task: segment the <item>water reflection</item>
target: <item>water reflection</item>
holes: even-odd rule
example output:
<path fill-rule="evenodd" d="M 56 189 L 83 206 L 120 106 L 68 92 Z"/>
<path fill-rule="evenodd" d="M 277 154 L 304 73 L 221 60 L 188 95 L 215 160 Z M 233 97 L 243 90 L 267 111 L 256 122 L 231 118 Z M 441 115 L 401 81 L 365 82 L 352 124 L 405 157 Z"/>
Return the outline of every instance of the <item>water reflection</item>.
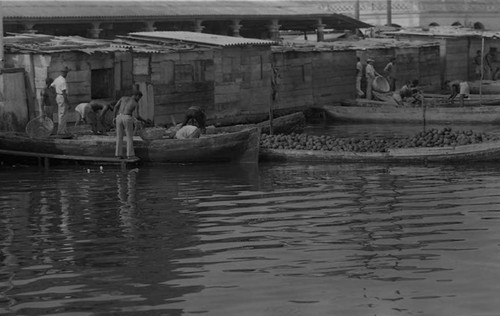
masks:
<path fill-rule="evenodd" d="M 170 165 L 124 171 L 64 169 L 41 172 L 34 170 L 2 170 L 0 202 L 0 315 L 86 315 L 105 314 L 128 315 L 181 315 L 199 313 L 214 315 L 494 315 L 500 307 L 496 299 L 500 284 L 498 215 L 500 167 L 493 165 L 465 166 L 403 166 L 349 164 L 337 165 L 263 164 L 259 166 Z"/>

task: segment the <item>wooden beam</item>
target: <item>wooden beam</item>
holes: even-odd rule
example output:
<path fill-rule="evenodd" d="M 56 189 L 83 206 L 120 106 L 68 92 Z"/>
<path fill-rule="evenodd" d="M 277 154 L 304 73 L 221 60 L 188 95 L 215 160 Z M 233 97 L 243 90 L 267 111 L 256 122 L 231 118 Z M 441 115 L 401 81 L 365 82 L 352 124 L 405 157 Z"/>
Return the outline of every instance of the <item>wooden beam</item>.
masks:
<path fill-rule="evenodd" d="M 13 156 L 28 157 L 44 158 L 45 165 L 48 159 L 65 160 L 69 160 L 89 162 L 111 163 L 114 164 L 133 163 L 137 163 L 141 160 L 138 158 L 126 158 L 122 159 L 114 157 L 85 156 L 77 155 L 71 155 L 55 154 L 43 153 L 29 152 L 8 150 L 0 149 L 0 154 Z"/>

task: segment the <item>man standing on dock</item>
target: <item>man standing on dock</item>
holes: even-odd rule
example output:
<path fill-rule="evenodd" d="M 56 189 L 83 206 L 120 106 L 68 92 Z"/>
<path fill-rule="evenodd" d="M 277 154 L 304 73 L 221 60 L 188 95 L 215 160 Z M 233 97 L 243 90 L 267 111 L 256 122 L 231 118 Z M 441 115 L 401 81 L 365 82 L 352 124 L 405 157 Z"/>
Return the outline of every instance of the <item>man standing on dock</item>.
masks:
<path fill-rule="evenodd" d="M 137 89 L 131 97 L 126 96 L 121 98 L 116 104 L 114 108 L 114 113 L 119 115 L 116 116 L 116 143 L 115 156 L 118 158 L 122 158 L 123 144 L 123 135 L 125 131 L 127 145 L 127 158 L 135 158 L 135 152 L 133 144 L 134 124 L 133 112 L 137 109 L 139 105 L 138 102 L 141 98 L 143 94 L 139 91 Z M 139 119 L 141 119 L 138 114 L 137 115 Z"/>
<path fill-rule="evenodd" d="M 67 132 L 66 128 L 67 122 L 67 116 L 69 104 L 68 99 L 68 95 L 66 78 L 68 73 L 70 70 L 67 66 L 61 71 L 61 75 L 56 78 L 50 86 L 55 88 L 56 94 L 56 102 L 58 106 L 58 125 L 57 134 L 66 134 Z"/>
<path fill-rule="evenodd" d="M 384 71 L 386 75 L 387 80 L 389 83 L 390 87 L 390 91 L 395 91 L 396 83 L 395 72 L 396 74 L 395 65 L 396 59 L 395 57 L 391 57 L 389 60 L 388 64 L 385 66 Z"/>
<path fill-rule="evenodd" d="M 367 84 L 366 100 L 371 100 L 372 96 L 373 82 L 378 74 L 373 66 L 374 60 L 368 57 L 367 61 L 366 72 L 365 77 L 366 75 Z"/>
<path fill-rule="evenodd" d="M 356 87 L 357 97 L 361 98 L 362 97 L 364 96 L 364 93 L 361 88 L 361 84 L 363 71 L 363 65 L 361 62 L 360 57 L 357 57 L 356 70 Z"/>

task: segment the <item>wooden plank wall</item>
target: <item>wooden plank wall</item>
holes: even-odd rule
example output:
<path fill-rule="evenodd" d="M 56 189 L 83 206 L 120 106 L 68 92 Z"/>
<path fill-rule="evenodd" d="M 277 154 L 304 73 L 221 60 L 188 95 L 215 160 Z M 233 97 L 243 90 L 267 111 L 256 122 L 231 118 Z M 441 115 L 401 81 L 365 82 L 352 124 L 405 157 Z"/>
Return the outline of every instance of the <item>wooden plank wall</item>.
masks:
<path fill-rule="evenodd" d="M 314 103 L 319 106 L 324 105 L 330 105 L 344 99 L 353 98 L 355 95 L 356 53 L 354 50 L 348 50 L 344 51 L 322 51 L 314 53 L 312 75 L 313 91 Z"/>
<path fill-rule="evenodd" d="M 0 131 L 16 131 L 23 132 L 30 118 L 27 103 L 25 85 L 25 71 L 21 67 L 16 69 L 10 69 L 0 73 Z"/>
<path fill-rule="evenodd" d="M 345 98 L 352 98 L 355 94 L 355 76 L 356 54 L 355 50 L 349 51 L 311 51 L 304 52 L 293 51 L 283 52 L 274 52 L 273 57 L 280 74 L 279 93 L 279 101 L 274 107 L 278 109 L 294 108 L 301 109 L 335 103 Z"/>
<path fill-rule="evenodd" d="M 444 80 L 467 80 L 469 76 L 468 71 L 468 64 L 470 63 L 469 56 L 468 38 L 448 38 L 446 41 L 446 56 L 445 65 Z"/>
<path fill-rule="evenodd" d="M 28 107 L 29 117 L 32 118 L 39 116 L 41 112 L 41 94 L 40 89 L 43 89 L 45 85 L 45 78 L 41 84 L 35 80 L 35 74 L 40 71 L 36 66 L 38 56 L 36 56 L 29 54 L 7 54 L 5 60 L 5 64 L 6 68 L 24 68 L 25 72 L 26 80 L 25 84 L 27 105 Z"/>
<path fill-rule="evenodd" d="M 408 47 L 396 48 L 398 47 L 387 50 L 393 53 L 396 60 L 396 90 L 402 87 L 406 82 L 410 81 L 410 82 L 416 79 L 421 83 L 420 74 L 419 69 L 420 71 L 419 64 L 420 60 L 419 55 L 419 47 Z M 378 71 L 383 75 L 386 75 L 383 70 L 389 60 L 387 58 L 384 63 Z"/>
<path fill-rule="evenodd" d="M 434 46 L 425 46 L 419 47 L 417 52 L 419 57 L 418 62 L 418 73 L 419 83 L 422 87 L 425 92 L 439 92 L 441 89 L 441 78 L 440 49 L 438 45 Z"/>
<path fill-rule="evenodd" d="M 476 51 L 482 49 L 482 42 L 481 38 L 469 38 L 469 58 L 468 56 L 469 63 L 469 70 L 468 74 L 469 76 L 469 80 L 475 80 L 475 67 L 472 62 L 476 54 Z M 484 43 L 483 58 L 489 52 L 491 48 L 496 49 L 497 53 L 497 67 L 500 67 L 499 62 L 500 64 L 500 39 L 492 38 L 485 38 Z M 499 76 L 497 75 L 497 81 Z"/>
<path fill-rule="evenodd" d="M 361 50 L 356 53 L 360 56 L 365 67 L 367 57 L 375 59 L 374 66 L 377 72 L 384 76 L 386 75 L 383 70 L 389 61 L 390 57 L 396 57 L 396 89 L 401 88 L 407 81 L 411 81 L 415 79 L 419 80 L 420 85 L 423 86 L 426 92 L 435 92 L 440 90 L 441 86 L 441 72 L 440 50 L 439 45 L 432 46 L 398 47 L 392 47 L 375 49 Z"/>
<path fill-rule="evenodd" d="M 172 116 L 177 123 L 183 119 L 185 111 L 191 106 L 200 106 L 209 112 L 213 108 L 214 100 L 214 72 L 213 51 L 194 51 L 178 53 L 172 53 L 152 54 L 150 61 L 150 82 L 152 83 L 154 92 L 154 120 L 156 124 L 170 124 Z"/>
<path fill-rule="evenodd" d="M 241 47 L 225 47 L 219 50 L 214 51 L 215 77 L 214 103 L 213 109 L 209 109 L 217 125 L 217 120 L 222 120 L 229 117 L 233 118 L 237 115 L 241 115 L 240 118 L 236 123 L 245 123 L 245 117 L 266 116 L 269 112 L 271 97 L 271 49 L 267 46 L 245 46 Z"/>
<path fill-rule="evenodd" d="M 286 51 L 288 52 L 274 52 L 273 57 L 274 63 L 279 75 L 278 82 L 278 87 L 277 102 L 272 106 L 276 110 L 281 110 L 289 108 L 306 108 L 314 105 L 313 78 L 312 74 L 313 70 L 313 61 L 314 57 L 312 52 Z"/>
<path fill-rule="evenodd" d="M 68 97 L 70 105 L 70 111 L 68 120 L 72 121 L 76 119 L 74 111 L 75 107 L 80 103 L 84 102 L 88 102 L 92 99 L 91 82 L 91 78 L 92 70 L 97 69 L 114 69 L 115 62 L 113 54 L 103 53 L 97 52 L 91 55 L 78 52 L 62 52 L 64 53 L 52 54 L 50 62 L 47 68 L 47 76 L 53 79 L 57 78 L 60 74 L 60 70 L 66 66 L 71 69 L 66 79 L 68 86 Z M 43 80 L 43 87 L 45 87 L 45 78 L 36 77 L 35 80 L 41 83 Z M 54 115 L 55 120 L 58 115 Z"/>

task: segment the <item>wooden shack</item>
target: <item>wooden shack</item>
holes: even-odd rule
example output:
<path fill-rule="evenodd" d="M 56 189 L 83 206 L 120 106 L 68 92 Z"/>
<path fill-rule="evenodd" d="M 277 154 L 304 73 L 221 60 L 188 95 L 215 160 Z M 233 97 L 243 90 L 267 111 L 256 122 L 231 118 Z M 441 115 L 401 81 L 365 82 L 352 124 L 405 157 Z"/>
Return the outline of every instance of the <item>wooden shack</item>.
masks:
<path fill-rule="evenodd" d="M 153 56 L 150 66 L 150 83 L 154 88 L 155 122 L 169 122 L 171 117 L 178 121 L 189 106 L 198 105 L 205 109 L 209 120 L 216 124 L 245 123 L 259 118 L 265 119 L 269 112 L 271 96 L 271 46 L 273 41 L 190 32 L 139 32 L 130 34 L 126 39 L 150 43 L 160 43 L 169 45 L 182 43 L 202 47 L 208 51 L 203 53 L 200 49 L 185 51 L 174 55 L 162 54 Z M 146 68 L 145 63 L 142 71 L 146 76 Z"/>
<path fill-rule="evenodd" d="M 397 90 L 407 82 L 415 79 L 419 80 L 420 85 L 428 92 L 432 92 L 440 90 L 440 48 L 437 43 L 421 41 L 411 41 L 376 38 L 372 38 L 355 41 L 338 41 L 334 43 L 337 47 L 349 47 L 355 50 L 363 65 L 366 65 L 366 60 L 371 57 L 374 61 L 374 68 L 380 74 L 385 76 L 384 69 L 392 57 L 395 58 L 396 86 Z"/>
<path fill-rule="evenodd" d="M 186 110 L 191 106 L 199 106 L 205 109 L 209 118 L 215 122 L 227 120 L 231 123 L 243 122 L 253 116 L 266 117 L 269 112 L 271 89 L 271 41 L 245 39 L 205 34 L 200 37 L 189 32 L 146 32 L 133 34 L 129 37 L 114 41 L 93 40 L 76 37 L 57 37 L 42 35 L 28 35 L 16 36 L 7 40 L 6 67 L 24 67 L 27 77 L 27 95 L 30 118 L 40 114 L 42 93 L 45 88 L 45 78 L 56 78 L 65 66 L 71 69 L 67 77 L 69 94 L 70 108 L 74 109 L 77 104 L 95 99 L 116 100 L 122 96 L 131 94 L 137 86 L 143 94 L 140 104 L 139 115 L 152 120 L 157 124 L 167 124 L 181 121 Z M 160 38 L 152 38 L 150 33 L 162 33 Z M 170 39 L 167 33 L 175 33 Z"/>
<path fill-rule="evenodd" d="M 42 95 L 46 85 L 46 78 L 54 79 L 60 75 L 60 71 L 65 67 L 71 68 L 67 78 L 70 106 L 70 121 L 74 119 L 72 110 L 81 102 L 87 102 L 93 99 L 104 99 L 113 100 L 132 91 L 132 78 L 127 78 L 125 71 L 123 76 L 115 77 L 117 69 L 121 69 L 122 65 L 115 63 L 115 51 L 118 61 L 120 49 L 109 50 L 109 43 L 91 41 L 77 37 L 60 38 L 43 35 L 22 35 L 5 38 L 6 47 L 5 62 L 6 68 L 24 68 L 26 80 L 23 82 L 26 90 L 24 97 L 27 101 L 29 119 L 41 115 Z M 53 120 L 57 119 L 56 108 L 54 110 Z M 121 49 L 127 54 L 126 49 Z"/>
<path fill-rule="evenodd" d="M 273 67 L 275 68 L 277 85 L 277 97 L 275 101 L 274 109 L 283 111 L 287 110 L 300 109 L 334 103 L 346 98 L 353 98 L 355 94 L 355 72 L 356 52 L 352 50 L 325 50 L 310 48 L 298 48 L 283 46 L 275 46 L 273 50 Z"/>
<path fill-rule="evenodd" d="M 481 51 L 484 58 L 489 51 L 493 52 L 494 71 L 500 69 L 500 57 L 497 58 L 496 53 L 500 46 L 500 32 L 484 31 L 460 27 L 430 27 L 430 28 L 403 30 L 388 34 L 396 38 L 407 41 L 413 41 L 433 43 L 437 43 L 440 48 L 440 79 L 442 83 L 448 80 L 473 80 L 477 79 L 475 73 L 475 65 L 473 61 L 477 51 Z M 493 79 L 494 74 L 484 72 L 484 79 Z M 500 76 L 499 70 L 497 76 Z"/>
<path fill-rule="evenodd" d="M 437 43 L 398 41 L 391 39 L 370 39 L 368 40 L 341 40 L 333 42 L 324 42 L 309 44 L 288 43 L 287 45 L 273 47 L 273 63 L 279 74 L 278 102 L 274 105 L 275 109 L 314 107 L 336 103 L 342 100 L 356 97 L 355 84 L 357 56 L 365 66 L 369 57 L 375 60 L 374 65 L 377 72 L 385 76 L 383 70 L 391 57 L 396 57 L 396 90 L 409 80 L 418 79 L 426 91 L 432 92 L 440 90 L 440 62 L 439 47 Z"/>

